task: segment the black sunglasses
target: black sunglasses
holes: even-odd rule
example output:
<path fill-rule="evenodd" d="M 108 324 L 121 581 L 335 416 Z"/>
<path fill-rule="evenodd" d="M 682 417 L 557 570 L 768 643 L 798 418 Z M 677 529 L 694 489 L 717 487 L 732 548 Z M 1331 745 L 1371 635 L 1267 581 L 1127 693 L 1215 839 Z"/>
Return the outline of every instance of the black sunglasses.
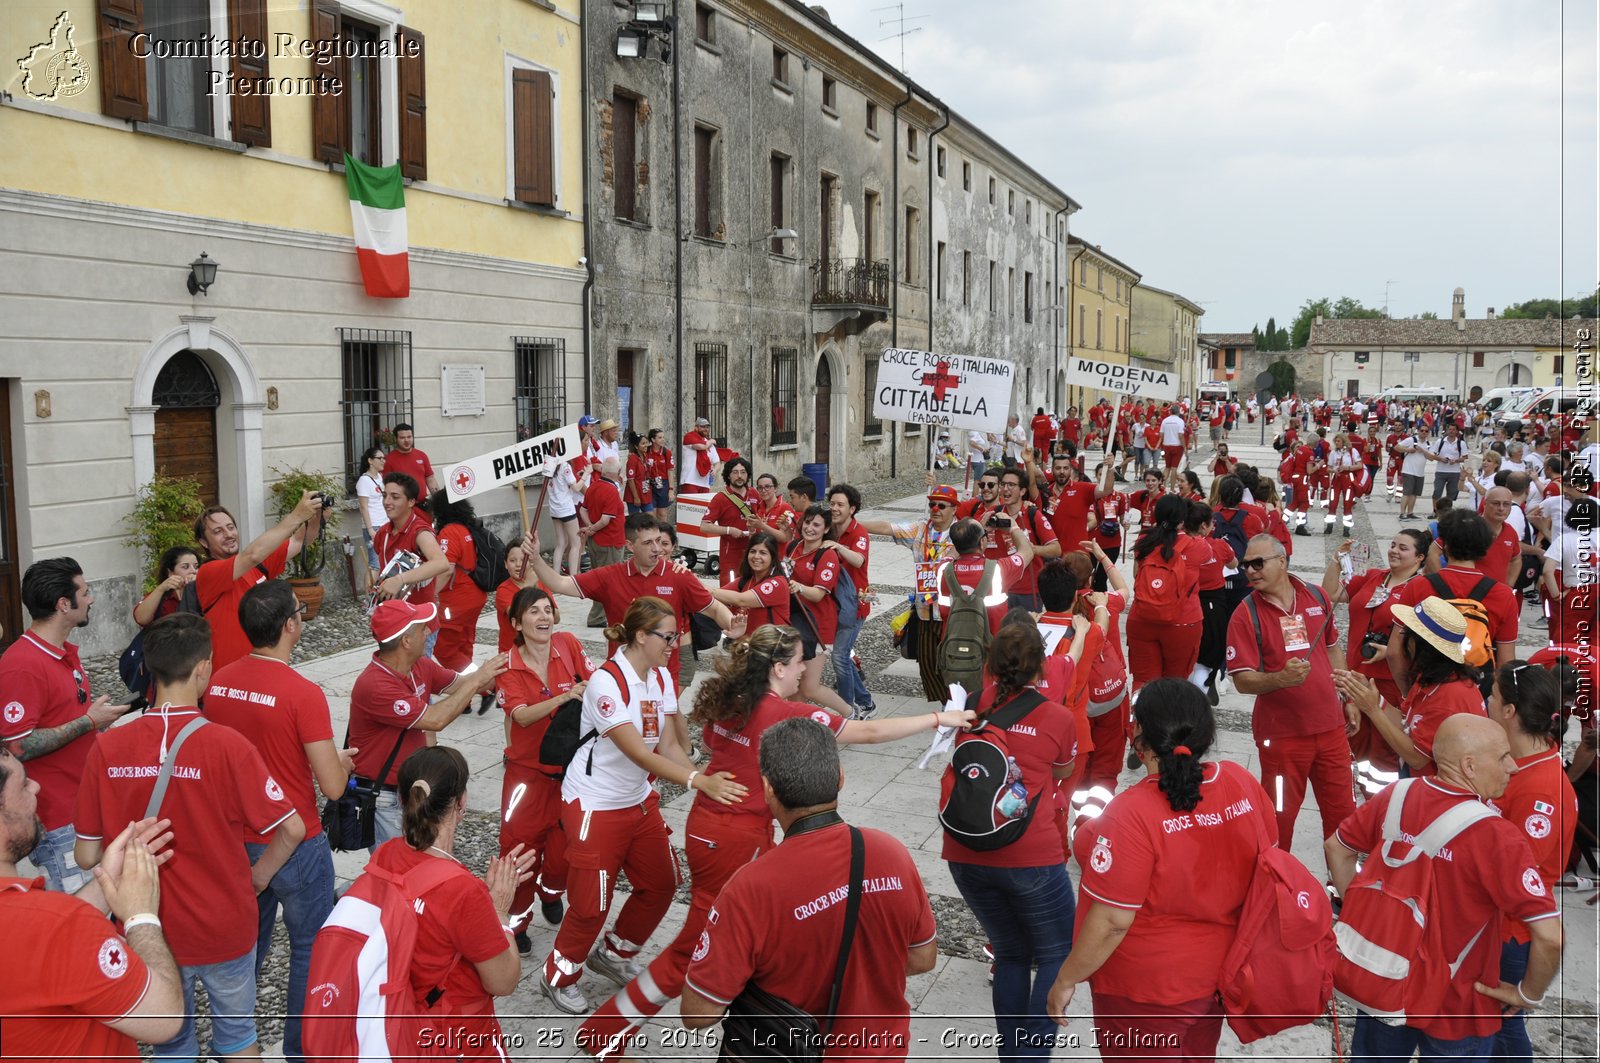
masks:
<path fill-rule="evenodd" d="M 1247 571 L 1261 571 L 1269 561 L 1276 559 L 1284 555 L 1270 555 L 1272 556 L 1257 558 L 1248 558 L 1241 561 L 1241 568 Z"/>

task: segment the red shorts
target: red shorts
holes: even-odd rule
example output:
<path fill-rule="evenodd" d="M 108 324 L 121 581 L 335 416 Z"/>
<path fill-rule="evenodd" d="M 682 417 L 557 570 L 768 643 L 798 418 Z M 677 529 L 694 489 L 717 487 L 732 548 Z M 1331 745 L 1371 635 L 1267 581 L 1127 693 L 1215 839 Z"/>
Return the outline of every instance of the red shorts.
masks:
<path fill-rule="evenodd" d="M 1161 448 L 1166 469 L 1176 469 L 1180 467 L 1184 451 L 1184 447 L 1180 446 L 1165 446 Z"/>

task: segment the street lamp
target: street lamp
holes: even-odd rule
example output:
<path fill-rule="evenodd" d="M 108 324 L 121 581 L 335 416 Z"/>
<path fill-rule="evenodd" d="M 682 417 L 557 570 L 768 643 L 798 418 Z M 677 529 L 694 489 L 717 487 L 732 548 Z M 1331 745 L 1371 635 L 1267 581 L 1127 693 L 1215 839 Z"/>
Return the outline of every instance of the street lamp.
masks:
<path fill-rule="evenodd" d="M 210 259 L 207 253 L 203 253 L 190 263 L 191 268 L 187 280 L 187 287 L 190 295 L 204 295 L 215 281 L 219 263 Z"/>

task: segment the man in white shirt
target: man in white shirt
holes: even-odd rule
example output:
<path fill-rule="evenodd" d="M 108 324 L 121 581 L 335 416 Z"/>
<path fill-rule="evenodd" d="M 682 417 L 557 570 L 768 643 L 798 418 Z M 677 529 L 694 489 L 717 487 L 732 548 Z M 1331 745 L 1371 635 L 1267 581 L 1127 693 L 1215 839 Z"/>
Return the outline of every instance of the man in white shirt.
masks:
<path fill-rule="evenodd" d="M 1413 431 L 1408 433 L 1395 449 L 1404 456 L 1401 465 L 1402 483 L 1402 499 L 1399 520 L 1415 519 L 1414 508 L 1423 488 L 1424 479 L 1430 454 L 1419 435 Z"/>
<path fill-rule="evenodd" d="M 974 483 L 980 479 L 987 464 L 990 442 L 986 433 L 974 430 L 967 433 L 966 448 L 969 480 Z"/>
<path fill-rule="evenodd" d="M 1459 492 L 1462 459 L 1467 454 L 1467 447 L 1455 422 L 1452 418 L 1446 422 L 1444 437 L 1427 454 L 1437 462 L 1432 495 L 1434 499 L 1446 496 L 1453 504 Z"/>
<path fill-rule="evenodd" d="M 1021 424 L 1018 415 L 1013 414 L 1009 416 L 1005 436 L 1005 456 L 1018 464 L 1022 464 L 1024 451 L 1028 450 L 1029 440 L 1027 432 Z"/>
<path fill-rule="evenodd" d="M 1175 408 L 1161 422 L 1159 427 L 1165 469 L 1166 483 L 1169 489 L 1176 489 L 1180 482 L 1180 469 L 1187 443 L 1187 426 L 1185 421 Z"/>

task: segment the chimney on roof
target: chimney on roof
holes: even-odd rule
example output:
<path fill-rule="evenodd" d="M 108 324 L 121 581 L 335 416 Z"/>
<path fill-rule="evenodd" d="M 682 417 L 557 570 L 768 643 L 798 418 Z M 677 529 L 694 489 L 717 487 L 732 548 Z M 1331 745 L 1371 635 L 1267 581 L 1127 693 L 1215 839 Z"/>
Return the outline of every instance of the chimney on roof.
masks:
<path fill-rule="evenodd" d="M 1453 320 L 1460 322 L 1465 320 L 1465 305 L 1464 288 L 1458 287 L 1454 289 L 1452 300 L 1452 311 L 1451 316 Z"/>
<path fill-rule="evenodd" d="M 1323 315 L 1319 313 L 1315 317 L 1315 325 L 1320 326 L 1324 323 Z"/>
<path fill-rule="evenodd" d="M 819 4 L 809 5 L 809 10 L 821 19 L 831 24 L 832 20 L 826 8 Z"/>
<path fill-rule="evenodd" d="M 1486 319 L 1491 321 L 1495 319 L 1495 308 L 1491 307 L 1487 307 Z"/>

